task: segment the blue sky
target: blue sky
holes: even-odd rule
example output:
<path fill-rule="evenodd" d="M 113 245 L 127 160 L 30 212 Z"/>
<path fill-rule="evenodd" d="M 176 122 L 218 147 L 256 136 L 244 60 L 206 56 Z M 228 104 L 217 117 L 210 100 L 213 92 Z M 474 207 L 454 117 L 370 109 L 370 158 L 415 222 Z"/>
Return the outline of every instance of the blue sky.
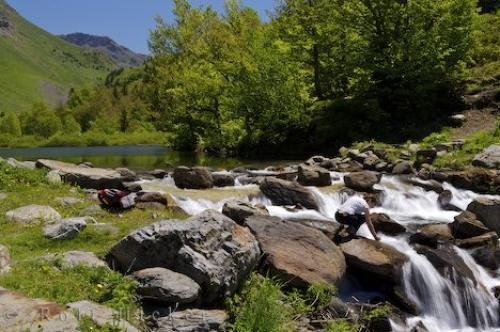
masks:
<path fill-rule="evenodd" d="M 54 34 L 63 34 L 75 32 L 81 32 L 98 35 L 107 35 L 119 43 L 137 52 L 147 53 L 147 39 L 150 31 L 154 26 L 154 17 L 158 14 L 162 15 L 167 20 L 172 20 L 172 0 L 8 0 L 6 1 L 26 18 L 37 25 Z M 243 0 L 243 4 L 257 9 L 262 17 L 267 17 L 267 12 L 275 7 L 274 0 Z M 196 6 L 201 5 L 210 5 L 219 10 L 223 9 L 224 0 L 192 0 L 191 3 Z"/>

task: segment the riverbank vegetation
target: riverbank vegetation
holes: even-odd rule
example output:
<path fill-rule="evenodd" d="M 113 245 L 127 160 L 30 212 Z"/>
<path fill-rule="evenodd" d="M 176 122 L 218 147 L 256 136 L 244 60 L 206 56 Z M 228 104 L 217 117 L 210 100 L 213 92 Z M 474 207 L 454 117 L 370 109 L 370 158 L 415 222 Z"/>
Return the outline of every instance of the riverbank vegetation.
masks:
<path fill-rule="evenodd" d="M 21 134 L 12 114 L 5 112 L 1 122 L 3 127 L 9 127 L 0 138 L 0 146 L 50 145 L 100 145 L 128 143 L 159 143 L 183 150 L 201 149 L 215 153 L 241 155 L 260 154 L 300 154 L 306 151 L 332 152 L 342 145 L 369 139 L 393 143 L 419 140 L 444 126 L 449 116 L 464 109 L 461 97 L 464 92 L 476 92 L 499 81 L 500 45 L 497 32 L 500 27 L 500 15 L 493 12 L 479 15 L 475 0 L 417 1 L 398 2 L 382 0 L 360 1 L 283 1 L 278 5 L 268 21 L 263 21 L 253 9 L 244 7 L 236 0 L 227 0 L 223 15 L 208 7 L 194 7 L 186 0 L 175 0 L 174 21 L 168 22 L 159 19 L 150 39 L 151 58 L 140 68 L 121 69 L 111 73 L 102 85 L 72 91 L 67 104 L 52 111 L 39 104 L 30 112 L 19 116 Z"/>

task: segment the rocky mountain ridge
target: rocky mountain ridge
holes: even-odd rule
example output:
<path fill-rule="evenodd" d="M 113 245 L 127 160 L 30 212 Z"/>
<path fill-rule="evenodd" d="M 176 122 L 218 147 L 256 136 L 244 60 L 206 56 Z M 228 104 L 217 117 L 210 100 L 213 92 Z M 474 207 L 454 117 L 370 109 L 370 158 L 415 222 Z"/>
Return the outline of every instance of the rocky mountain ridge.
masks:
<path fill-rule="evenodd" d="M 78 46 L 104 52 L 108 56 L 115 61 L 118 65 L 126 67 L 132 67 L 140 65 L 144 62 L 147 56 L 143 54 L 136 53 L 129 49 L 117 43 L 109 37 L 105 36 L 99 36 L 82 33 L 73 33 L 59 36 L 66 41 Z"/>

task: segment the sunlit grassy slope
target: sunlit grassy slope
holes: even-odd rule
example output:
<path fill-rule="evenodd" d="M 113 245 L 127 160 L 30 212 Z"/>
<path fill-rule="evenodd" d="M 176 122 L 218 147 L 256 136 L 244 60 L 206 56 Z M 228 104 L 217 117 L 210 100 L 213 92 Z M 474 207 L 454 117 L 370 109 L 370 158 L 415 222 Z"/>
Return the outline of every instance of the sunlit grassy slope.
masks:
<path fill-rule="evenodd" d="M 101 53 L 86 50 L 70 44 L 59 38 L 39 28 L 26 20 L 4 1 L 0 0 L 0 112 L 10 110 L 18 112 L 30 107 L 36 101 L 44 100 L 50 104 L 55 105 L 65 98 L 70 88 L 93 83 L 104 78 L 115 65 L 108 57 Z"/>

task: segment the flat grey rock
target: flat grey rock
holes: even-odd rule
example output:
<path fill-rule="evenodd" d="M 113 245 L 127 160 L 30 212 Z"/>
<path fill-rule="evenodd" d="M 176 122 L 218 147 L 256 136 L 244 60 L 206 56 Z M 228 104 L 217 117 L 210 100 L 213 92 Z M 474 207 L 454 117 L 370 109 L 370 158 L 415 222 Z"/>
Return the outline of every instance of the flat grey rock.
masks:
<path fill-rule="evenodd" d="M 225 324 L 228 318 L 228 316 L 225 311 L 219 310 L 204 310 L 192 309 L 173 313 L 168 316 L 158 319 L 157 322 L 158 327 L 155 331 L 160 332 L 222 332 L 226 331 Z"/>
<path fill-rule="evenodd" d="M 496 169 L 500 169 L 500 145 L 491 145 L 480 153 L 475 156 L 472 162 L 472 165 L 476 166 L 489 168 Z"/>
<path fill-rule="evenodd" d="M 80 331 L 78 321 L 74 315 L 63 307 L 53 302 L 39 299 L 31 299 L 5 289 L 0 287 L 0 331 L 13 332 L 39 331 L 50 332 L 73 332 Z"/>
<path fill-rule="evenodd" d="M 49 261 L 60 261 L 61 267 L 66 268 L 72 268 L 77 266 L 98 267 L 105 267 L 107 266 L 105 262 L 97 257 L 94 253 L 90 252 L 78 251 L 69 251 L 64 253 L 58 254 L 49 254 L 43 258 Z"/>
<path fill-rule="evenodd" d="M 7 220 L 23 224 L 30 224 L 40 222 L 51 222 L 59 220 L 63 217 L 55 210 L 51 207 L 47 206 L 35 205 L 28 205 L 7 212 L 6 215 Z"/>
<path fill-rule="evenodd" d="M 62 206 L 73 206 L 83 202 L 82 201 L 82 200 L 75 197 L 59 197 L 55 200 Z"/>
<path fill-rule="evenodd" d="M 48 224 L 44 226 L 44 234 L 46 238 L 52 239 L 67 240 L 76 238 L 87 226 L 86 218 L 82 217 L 78 217 L 76 218 L 72 218 L 60 220 L 53 224 Z"/>
<path fill-rule="evenodd" d="M 180 303 L 178 304 L 197 302 L 201 289 L 199 285 L 190 278 L 182 274 L 163 268 L 150 268 L 135 272 L 133 276 L 138 282 L 137 293 L 144 299 L 152 300 L 172 304 Z"/>
<path fill-rule="evenodd" d="M 95 322 L 98 326 L 102 327 L 108 325 L 119 329 L 125 332 L 139 332 L 139 330 L 125 320 L 120 318 L 120 313 L 110 308 L 93 302 L 87 301 L 79 301 L 77 302 L 69 303 L 68 306 L 73 312 L 75 316 L 80 318 L 85 317 L 89 318 Z"/>

